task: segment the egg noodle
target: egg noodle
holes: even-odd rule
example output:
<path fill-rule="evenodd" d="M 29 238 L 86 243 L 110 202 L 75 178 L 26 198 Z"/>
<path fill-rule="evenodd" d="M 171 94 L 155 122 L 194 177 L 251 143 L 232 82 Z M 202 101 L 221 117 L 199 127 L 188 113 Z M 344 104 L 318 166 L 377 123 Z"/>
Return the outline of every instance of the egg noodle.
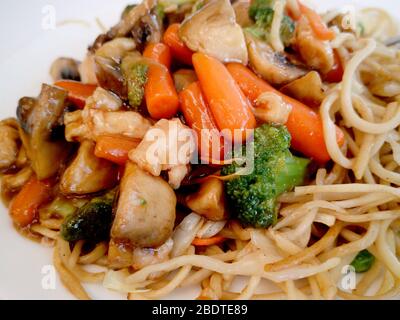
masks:
<path fill-rule="evenodd" d="M 199 299 L 336 299 L 388 299 L 400 294 L 400 204 L 400 104 L 398 92 L 392 95 L 393 87 L 400 84 L 400 52 L 393 46 L 384 46 L 385 41 L 396 33 L 395 22 L 381 9 L 366 9 L 355 14 L 358 21 L 367 21 L 363 35 L 333 27 L 337 35 L 331 42 L 332 47 L 337 49 L 344 68 L 343 81 L 328 86 L 326 96 L 320 108 L 326 145 L 333 162 L 333 166 L 319 169 L 314 180 L 309 185 L 296 187 L 293 191 L 280 196 L 279 200 L 281 204 L 278 222 L 268 229 L 244 228 L 235 220 L 212 222 L 194 213 L 188 214 L 173 232 L 174 247 L 169 260 L 145 266 L 134 272 L 129 268 L 117 270 L 108 267 L 108 243 L 102 241 L 89 252 L 83 252 L 84 241 L 78 241 L 72 246 L 58 235 L 62 220 L 42 219 L 30 229 L 54 244 L 53 262 L 64 285 L 79 299 L 90 299 L 84 287 L 85 283 L 98 283 L 109 289 L 125 293 L 130 300 L 166 298 L 177 289 L 194 286 L 200 287 Z M 341 285 L 347 267 L 360 251 L 366 249 L 377 258 L 371 269 L 359 276 L 355 288 L 347 288 Z M 273 20 L 271 45 L 277 51 L 284 50 L 279 33 L 283 9 L 286 4 L 296 13 L 297 1 L 275 1 L 276 15 Z M 227 248 L 217 245 L 211 245 L 198 252 L 192 244 L 193 238 L 205 233 L 210 237 L 218 234 L 230 240 Z M 339 126 L 345 134 L 345 143 L 339 147 L 335 137 L 335 126 Z M 324 16 L 326 24 L 335 19 L 340 13 L 332 10 Z M 372 79 L 373 85 L 365 86 L 364 78 Z M 374 92 L 383 93 L 384 98 L 378 99 Z M 97 264 L 99 270 L 87 269 Z"/>

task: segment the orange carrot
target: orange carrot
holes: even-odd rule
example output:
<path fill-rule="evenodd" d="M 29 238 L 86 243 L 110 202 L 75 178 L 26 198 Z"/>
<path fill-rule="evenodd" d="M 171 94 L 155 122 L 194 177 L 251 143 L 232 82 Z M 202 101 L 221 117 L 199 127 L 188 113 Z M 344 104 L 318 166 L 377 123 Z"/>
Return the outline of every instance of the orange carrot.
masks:
<path fill-rule="evenodd" d="M 177 112 L 179 107 L 179 100 L 172 77 L 168 69 L 163 65 L 164 55 L 159 55 L 150 51 L 151 47 L 149 47 L 145 52 L 145 57 L 150 58 L 157 62 L 157 63 L 149 65 L 149 69 L 147 75 L 148 79 L 145 88 L 145 98 L 148 111 L 151 117 L 155 119 L 170 118 L 174 116 Z M 158 47 L 153 47 L 154 50 L 158 51 Z"/>
<path fill-rule="evenodd" d="M 181 109 L 187 124 L 197 133 L 199 151 L 202 158 L 210 159 L 211 158 L 218 158 L 223 155 L 223 142 L 218 133 L 219 132 L 214 119 L 204 99 L 199 82 L 194 82 L 186 87 L 180 94 Z M 219 142 L 220 149 L 217 151 L 213 150 L 213 142 Z M 217 157 L 212 157 L 213 153 L 217 155 Z"/>
<path fill-rule="evenodd" d="M 107 136 L 102 136 L 97 139 L 95 150 L 96 157 L 106 159 L 112 162 L 116 163 L 120 165 L 124 165 L 127 161 L 129 152 L 133 149 L 137 147 L 140 142 L 139 140 L 125 137 Z"/>
<path fill-rule="evenodd" d="M 242 130 L 242 139 L 246 129 L 253 129 L 256 125 L 256 121 L 251 109 L 251 104 L 244 95 L 238 85 L 232 77 L 225 66 L 218 60 L 202 53 L 195 53 L 192 60 L 197 75 L 199 79 L 202 90 L 218 127 L 221 131 L 226 129 L 231 131 L 233 138 L 235 130 Z"/>
<path fill-rule="evenodd" d="M 323 21 L 320 15 L 310 8 L 304 5 L 299 1 L 298 1 L 301 13 L 306 17 L 310 24 L 314 32 L 318 39 L 323 40 L 333 40 L 335 37 L 335 33 L 327 27 L 325 23 Z"/>
<path fill-rule="evenodd" d="M 188 65 L 192 65 L 192 57 L 193 53 L 182 41 L 179 36 L 179 30 L 180 24 L 176 23 L 169 26 L 165 32 L 163 37 L 163 41 L 171 50 L 172 56 L 180 62 Z"/>
<path fill-rule="evenodd" d="M 324 80 L 331 83 L 337 83 L 342 81 L 344 72 L 343 66 L 339 56 L 336 50 L 334 50 L 334 54 L 335 62 L 334 67 L 325 75 Z"/>
<path fill-rule="evenodd" d="M 171 64 L 171 53 L 169 47 L 162 43 L 151 43 L 146 46 L 146 47 L 143 53 L 143 56 L 147 58 L 153 59 L 164 65 L 169 69 Z"/>
<path fill-rule="evenodd" d="M 261 93 L 268 92 L 272 92 L 280 96 L 287 104 L 291 105 L 292 109 L 286 125 L 292 137 L 292 147 L 296 150 L 313 159 L 320 163 L 325 163 L 331 159 L 327 150 L 323 134 L 323 129 L 321 117 L 311 109 L 300 102 L 281 93 L 259 77 L 246 67 L 237 63 L 232 63 L 227 66 L 230 73 L 237 82 L 246 96 L 254 103 Z M 335 135 L 340 146 L 344 143 L 344 134 L 338 127 Z"/>
<path fill-rule="evenodd" d="M 21 227 L 25 227 L 31 224 L 35 220 L 39 206 L 45 202 L 49 197 L 49 193 L 51 185 L 50 180 L 39 181 L 35 176 L 25 184 L 21 190 L 14 199 L 11 204 L 10 209 L 10 213 L 13 220 L 17 225 Z"/>
<path fill-rule="evenodd" d="M 67 80 L 63 80 L 55 82 L 55 86 L 60 87 L 68 91 L 68 99 L 79 108 L 85 108 L 86 99 L 91 96 L 97 87 L 96 85 L 86 84 L 80 82 Z"/>
<path fill-rule="evenodd" d="M 192 242 L 193 245 L 196 246 L 208 246 L 218 244 L 224 241 L 226 238 L 222 236 L 217 236 L 219 235 L 209 238 L 201 239 L 203 238 L 195 238 Z"/>

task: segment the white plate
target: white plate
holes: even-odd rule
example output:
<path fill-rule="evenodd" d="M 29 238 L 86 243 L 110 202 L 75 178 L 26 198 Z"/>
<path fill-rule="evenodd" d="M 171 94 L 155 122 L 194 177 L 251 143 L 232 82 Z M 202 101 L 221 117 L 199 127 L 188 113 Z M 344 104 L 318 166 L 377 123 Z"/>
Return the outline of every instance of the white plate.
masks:
<path fill-rule="evenodd" d="M 68 1 L 56 0 L 36 0 L 32 1 L 12 0 L 2 0 L 2 8 L 0 12 L 0 78 L 0 119 L 14 115 L 18 99 L 23 96 L 37 96 L 42 82 L 51 82 L 48 73 L 51 62 L 56 58 L 62 56 L 80 59 L 84 57 L 87 47 L 101 31 L 95 19 L 98 18 L 107 28 L 117 22 L 120 14 L 125 5 L 136 1 L 116 0 L 72 0 Z M 47 266 L 52 264 L 52 249 L 41 246 L 22 237 L 14 230 L 6 209 L 0 205 L 0 299 L 69 299 L 73 298 L 57 278 L 55 289 L 44 289 L 42 284 L 48 271 Z M 326 0 L 322 1 L 313 1 L 323 10 L 344 5 L 367 6 L 378 6 L 388 10 L 400 18 L 400 3 L 393 0 Z M 98 285 L 85 285 L 89 293 L 94 299 L 116 299 L 125 298 L 125 295 L 109 291 Z M 173 294 L 170 298 L 177 299 L 188 299 L 196 296 L 196 290 L 183 289 Z M 55 14 L 55 28 L 53 28 L 51 14 Z"/>

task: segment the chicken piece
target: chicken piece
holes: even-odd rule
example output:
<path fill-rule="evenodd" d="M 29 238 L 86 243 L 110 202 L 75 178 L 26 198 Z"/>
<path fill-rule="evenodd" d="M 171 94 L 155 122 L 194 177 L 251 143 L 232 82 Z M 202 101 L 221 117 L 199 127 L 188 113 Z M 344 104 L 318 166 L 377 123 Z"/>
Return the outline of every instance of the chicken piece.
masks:
<path fill-rule="evenodd" d="M 221 221 L 227 219 L 226 201 L 225 199 L 223 182 L 215 178 L 209 178 L 202 184 L 197 192 L 186 197 L 186 205 L 192 210 L 196 213 L 203 216 L 208 219 L 214 221 Z"/>
<path fill-rule="evenodd" d="M 5 120 L 0 123 L 0 170 L 7 169 L 14 165 L 17 160 L 19 148 L 18 146 L 19 136 L 18 129 L 18 125 L 14 119 L 8 119 L 10 120 Z"/>
<path fill-rule="evenodd" d="M 86 108 L 91 109 L 96 109 L 104 111 L 117 111 L 121 109 L 122 105 L 122 101 L 118 96 L 111 92 L 100 87 L 98 87 L 93 93 L 93 95 L 87 99 L 86 104 Z"/>
<path fill-rule="evenodd" d="M 76 157 L 67 169 L 62 176 L 60 184 L 60 191 L 64 194 L 78 194 L 80 195 L 93 193 L 112 188 L 117 183 L 118 171 L 118 167 L 110 162 L 96 157 L 94 154 L 95 143 L 87 140 L 82 142 Z"/>
<path fill-rule="evenodd" d="M 70 142 L 77 142 L 92 139 L 92 136 L 87 125 L 85 124 L 83 119 L 82 110 L 77 110 L 77 111 L 65 113 L 64 117 L 65 133 L 65 139 Z"/>
<path fill-rule="evenodd" d="M 284 101 L 283 101 L 282 97 L 272 92 L 265 92 L 258 97 L 256 101 L 256 107 L 254 111 L 256 118 L 264 122 L 284 125 L 287 121 L 289 116 L 292 109 L 290 105 Z"/>
<path fill-rule="evenodd" d="M 159 121 L 147 132 L 142 141 L 136 149 L 132 150 L 129 154 L 130 160 L 138 164 L 138 166 L 155 176 L 159 176 L 163 170 L 180 170 L 178 175 L 178 171 L 172 172 L 170 176 L 172 180 L 171 184 L 175 186 L 180 185 L 180 181 L 177 181 L 176 177 L 183 181 L 183 171 L 177 167 L 182 168 L 190 163 L 190 161 L 196 149 L 196 142 L 194 134 L 190 128 L 182 124 L 180 120 L 176 118 L 171 120 L 163 119 Z"/>
<path fill-rule="evenodd" d="M 141 139 L 151 127 L 151 122 L 138 113 L 133 111 L 126 111 L 106 112 L 99 110 L 89 109 L 87 119 L 88 126 L 95 139 L 99 136 L 104 135 L 120 135 L 132 138 Z"/>
<path fill-rule="evenodd" d="M 132 266 L 135 270 L 139 270 L 147 266 L 155 264 L 164 262 L 168 260 L 173 247 L 173 241 L 170 237 L 165 243 L 160 246 L 156 248 L 135 248 L 133 251 Z"/>
<path fill-rule="evenodd" d="M 229 0 L 215 0 L 209 2 L 202 8 L 186 18 L 183 22 L 180 28 L 180 36 L 184 43 L 192 50 L 196 52 L 201 52 L 207 54 L 216 58 L 223 62 L 239 62 L 246 65 L 248 60 L 248 55 L 245 41 L 242 29 L 238 23 L 236 23 L 235 13 Z"/>
<path fill-rule="evenodd" d="M 292 81 L 306 74 L 306 70 L 291 63 L 288 60 L 284 54 L 279 52 L 275 52 L 269 44 L 257 38 L 248 32 L 245 32 L 246 40 L 248 48 L 250 65 L 252 69 L 270 83 L 276 85 L 283 85 Z"/>
<path fill-rule="evenodd" d="M 281 92 L 294 98 L 300 101 L 309 106 L 315 107 L 319 107 L 324 99 L 325 95 L 323 87 L 323 83 L 320 76 L 318 72 L 314 71 L 310 71 L 307 75 L 288 84 L 281 89 Z"/>
<path fill-rule="evenodd" d="M 108 263 L 110 268 L 115 269 L 121 269 L 130 267 L 132 264 L 133 255 L 132 254 L 133 249 L 131 244 L 126 241 L 117 241 L 111 238 L 109 245 L 107 257 Z"/>
<path fill-rule="evenodd" d="M 168 181 L 171 187 L 176 190 L 180 188 L 181 183 L 186 176 L 190 171 L 190 166 L 188 165 L 180 165 L 176 166 L 173 166 L 168 172 Z"/>
<path fill-rule="evenodd" d="M 90 53 L 87 54 L 87 55 L 81 64 L 80 64 L 78 69 L 82 83 L 89 84 L 98 84 L 95 68 L 96 66 L 94 58 L 94 54 Z"/>
<path fill-rule="evenodd" d="M 322 41 L 316 38 L 312 29 L 308 21 L 305 17 L 302 17 L 297 24 L 295 40 L 295 44 L 299 53 L 304 61 L 308 66 L 321 72 L 324 74 L 328 73 L 333 67 L 335 62 L 334 57 L 333 49 L 328 41 Z"/>
<path fill-rule="evenodd" d="M 106 111 L 86 108 L 83 110 L 79 110 L 71 113 L 67 113 L 64 118 L 65 130 L 65 136 L 67 141 L 81 141 L 88 139 L 96 141 L 99 136 L 106 135 L 120 135 L 132 138 L 141 139 L 150 128 L 152 123 L 135 111 Z"/>
<path fill-rule="evenodd" d="M 129 240 L 134 247 L 148 248 L 150 247 L 155 248 L 165 243 L 167 239 L 171 237 L 174 225 L 176 213 L 176 197 L 174 192 L 170 186 L 162 178 L 153 176 L 144 171 L 135 164 L 128 162 L 120 187 L 120 196 L 118 202 L 115 219 L 111 231 L 111 238 L 118 240 Z"/>

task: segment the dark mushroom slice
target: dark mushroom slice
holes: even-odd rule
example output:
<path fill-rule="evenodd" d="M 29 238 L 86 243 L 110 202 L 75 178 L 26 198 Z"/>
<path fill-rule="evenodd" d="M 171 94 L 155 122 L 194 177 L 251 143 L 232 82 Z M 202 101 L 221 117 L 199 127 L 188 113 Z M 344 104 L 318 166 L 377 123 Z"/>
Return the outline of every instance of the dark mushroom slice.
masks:
<path fill-rule="evenodd" d="M 17 114 L 20 125 L 20 136 L 29 159 L 38 179 L 45 179 L 50 177 L 57 173 L 61 165 L 67 158 L 70 150 L 69 145 L 65 140 L 62 132 L 63 120 L 62 120 L 66 105 L 65 103 L 68 95 L 67 91 L 59 88 L 43 84 L 41 92 L 37 100 L 30 98 L 22 98 L 19 103 L 17 110 Z"/>
<path fill-rule="evenodd" d="M 63 57 L 55 60 L 52 65 L 50 69 L 50 74 L 54 82 L 60 80 L 70 80 L 79 81 L 81 80 L 80 76 L 79 69 L 80 62 L 76 60 L 69 58 L 63 58 Z"/>
<path fill-rule="evenodd" d="M 307 73 L 307 70 L 291 64 L 283 53 L 275 52 L 270 45 L 254 36 L 248 32 L 245 32 L 246 40 L 248 48 L 249 58 L 249 62 L 252 69 L 271 84 L 279 86 L 289 83 L 303 76 Z"/>

